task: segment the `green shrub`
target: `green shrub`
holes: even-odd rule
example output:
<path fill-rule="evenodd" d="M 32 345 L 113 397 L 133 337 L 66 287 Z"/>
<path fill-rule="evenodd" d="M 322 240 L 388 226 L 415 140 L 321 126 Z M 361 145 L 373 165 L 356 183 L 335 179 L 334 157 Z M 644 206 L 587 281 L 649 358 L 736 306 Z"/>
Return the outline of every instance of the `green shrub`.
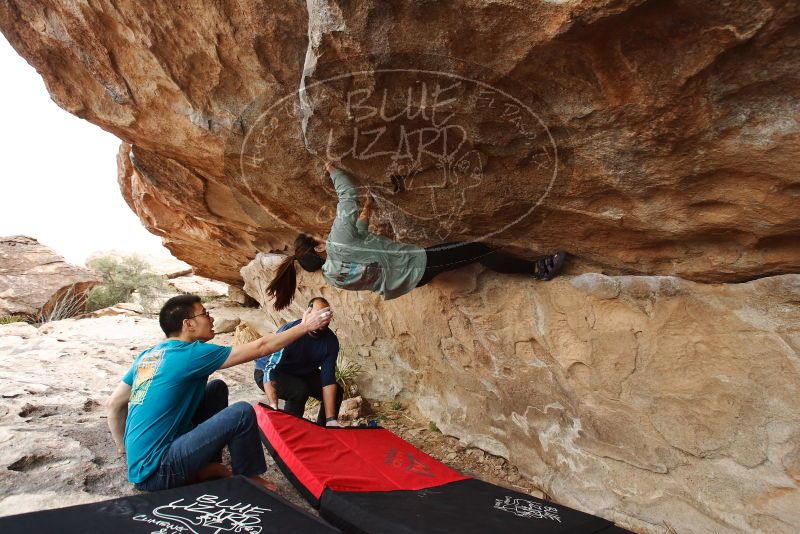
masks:
<path fill-rule="evenodd" d="M 86 311 L 86 291 L 76 291 L 74 284 L 50 297 L 50 299 L 37 314 L 30 318 L 30 322 L 36 325 L 42 325 L 51 321 L 59 321 L 79 315 Z"/>
<path fill-rule="evenodd" d="M 88 267 L 98 272 L 102 278 L 102 283 L 91 290 L 88 297 L 87 304 L 88 311 L 93 311 L 115 305 L 121 302 L 128 302 L 134 292 L 139 293 L 141 300 L 141 304 L 147 311 L 161 292 L 168 291 L 166 278 L 151 271 L 148 263 L 136 256 L 130 256 L 119 259 L 113 257 L 105 256 L 90 261 Z"/>
<path fill-rule="evenodd" d="M 8 315 L 6 316 L 0 316 L 0 324 L 9 324 L 17 322 L 23 322 L 27 319 L 23 316 L 17 315 Z"/>
<path fill-rule="evenodd" d="M 361 374 L 362 368 L 360 364 L 351 361 L 344 365 L 340 365 L 339 361 L 337 361 L 335 373 L 336 379 L 338 383 L 343 389 L 344 398 L 349 398 L 352 394 L 351 387 L 355 382 L 356 378 Z"/>
<path fill-rule="evenodd" d="M 352 361 L 342 365 L 341 366 L 337 359 L 335 374 L 337 383 L 339 384 L 343 391 L 343 398 L 350 398 L 352 395 L 352 389 L 351 387 L 354 383 L 356 378 L 361 374 L 362 370 L 361 365 Z M 321 403 L 312 397 L 306 402 L 305 411 L 315 407 Z"/>
<path fill-rule="evenodd" d="M 57 321 L 70 318 L 85 312 L 87 298 L 85 292 L 76 292 L 74 284 L 64 291 L 56 294 L 42 308 L 33 318 L 33 323 L 39 325 L 53 321 Z"/>

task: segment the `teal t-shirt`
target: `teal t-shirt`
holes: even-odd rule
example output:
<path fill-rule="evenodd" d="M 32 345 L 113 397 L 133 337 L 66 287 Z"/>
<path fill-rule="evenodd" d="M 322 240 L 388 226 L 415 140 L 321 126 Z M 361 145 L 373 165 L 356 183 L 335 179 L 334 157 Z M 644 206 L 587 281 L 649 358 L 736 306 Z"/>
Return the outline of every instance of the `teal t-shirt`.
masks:
<path fill-rule="evenodd" d="M 131 386 L 124 440 L 128 463 L 128 479 L 135 484 L 146 480 L 157 468 L 162 456 L 174 439 L 192 429 L 192 418 L 204 396 L 208 376 L 221 367 L 231 353 L 231 347 L 225 347 L 198 341 L 190 343 L 177 340 L 167 340 L 139 354 L 121 381 Z"/>

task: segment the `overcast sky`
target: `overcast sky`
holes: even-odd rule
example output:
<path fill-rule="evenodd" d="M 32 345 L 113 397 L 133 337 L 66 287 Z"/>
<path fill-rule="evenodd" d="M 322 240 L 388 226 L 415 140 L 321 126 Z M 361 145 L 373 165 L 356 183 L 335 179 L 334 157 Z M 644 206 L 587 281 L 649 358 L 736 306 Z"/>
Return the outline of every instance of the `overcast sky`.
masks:
<path fill-rule="evenodd" d="M 0 236 L 27 235 L 36 238 L 73 263 L 82 264 L 86 257 L 96 251 L 113 249 L 169 257 L 169 251 L 162 246 L 159 238 L 147 232 L 123 199 L 116 180 L 116 155 L 120 142 L 115 136 L 59 108 L 50 98 L 43 81 L 33 68 L 15 52 L 4 36 L 0 33 L 0 71 L 3 81 L 0 85 L 0 204 Z"/>

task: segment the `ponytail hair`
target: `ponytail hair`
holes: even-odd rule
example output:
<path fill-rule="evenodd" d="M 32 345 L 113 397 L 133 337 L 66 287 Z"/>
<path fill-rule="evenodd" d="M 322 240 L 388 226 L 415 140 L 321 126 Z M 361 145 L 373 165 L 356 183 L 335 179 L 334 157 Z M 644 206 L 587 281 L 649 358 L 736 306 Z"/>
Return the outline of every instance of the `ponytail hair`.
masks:
<path fill-rule="evenodd" d="M 267 287 L 267 295 L 275 299 L 274 310 L 281 310 L 285 308 L 293 301 L 296 290 L 296 269 L 293 261 L 298 261 L 303 269 L 309 272 L 319 270 L 324 263 L 323 258 L 316 253 L 314 249 L 319 243 L 310 236 L 301 233 L 294 241 L 294 254 L 286 257 L 279 265 L 274 277 Z"/>

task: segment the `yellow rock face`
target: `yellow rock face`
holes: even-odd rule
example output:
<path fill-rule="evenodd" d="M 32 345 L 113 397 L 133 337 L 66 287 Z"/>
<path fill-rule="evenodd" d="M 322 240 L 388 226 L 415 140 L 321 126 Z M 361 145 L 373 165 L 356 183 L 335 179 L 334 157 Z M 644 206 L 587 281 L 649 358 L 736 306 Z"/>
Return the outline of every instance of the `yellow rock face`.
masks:
<path fill-rule="evenodd" d="M 705 285 L 670 277 L 610 276 L 587 274 L 542 283 L 472 267 L 438 277 L 427 286 L 388 303 L 370 294 L 331 290 L 318 275 L 300 272 L 298 296 L 288 311 L 274 313 L 263 290 L 279 257 L 261 254 L 242 271 L 247 291 L 259 298 L 275 325 L 300 316 L 307 300 L 322 294 L 334 309 L 332 328 L 340 338 L 343 358 L 362 364 L 361 391 L 369 398 L 399 398 L 414 404 L 444 432 L 510 460 L 560 502 L 615 519 L 623 519 L 642 532 L 658 532 L 664 519 L 678 531 L 790 532 L 800 519 L 798 480 L 800 381 L 797 364 L 800 347 L 800 275 L 777 276 L 737 285 Z"/>

